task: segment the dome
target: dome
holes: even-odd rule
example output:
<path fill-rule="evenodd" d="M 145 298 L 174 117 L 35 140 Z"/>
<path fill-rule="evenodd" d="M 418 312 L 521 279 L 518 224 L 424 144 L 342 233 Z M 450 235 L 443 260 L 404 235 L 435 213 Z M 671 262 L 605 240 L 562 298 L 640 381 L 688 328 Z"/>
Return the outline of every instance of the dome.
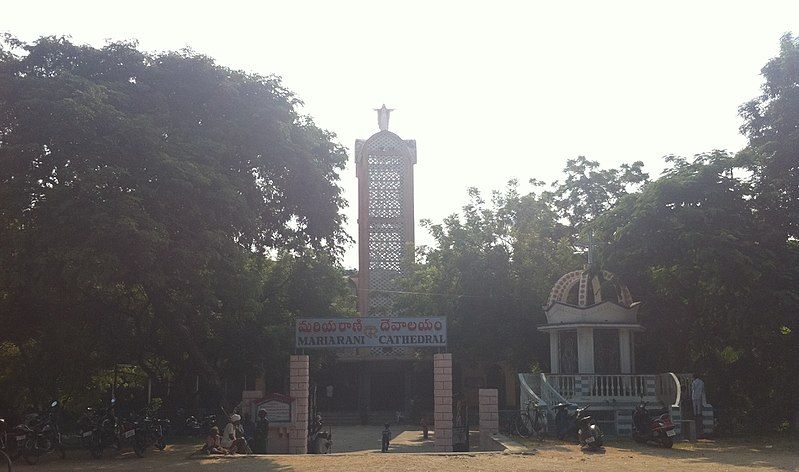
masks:
<path fill-rule="evenodd" d="M 551 307 L 555 302 L 580 307 L 590 307 L 608 301 L 614 302 L 629 309 L 633 303 L 630 292 L 626 285 L 622 284 L 614 274 L 608 271 L 584 269 L 567 273 L 559 279 L 551 291 L 547 307 Z"/>

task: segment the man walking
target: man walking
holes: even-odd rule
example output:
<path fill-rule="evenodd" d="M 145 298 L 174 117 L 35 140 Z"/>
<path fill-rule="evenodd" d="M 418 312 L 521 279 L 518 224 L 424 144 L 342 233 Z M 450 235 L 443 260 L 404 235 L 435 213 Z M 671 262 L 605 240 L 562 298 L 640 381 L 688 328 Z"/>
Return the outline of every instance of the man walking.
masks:
<path fill-rule="evenodd" d="M 702 418 L 703 408 L 706 400 L 705 391 L 705 385 L 699 374 L 695 373 L 693 376 L 693 380 L 691 386 L 691 396 L 692 400 L 694 417 L 696 425 L 697 437 L 701 437 L 703 430 L 703 422 Z"/>

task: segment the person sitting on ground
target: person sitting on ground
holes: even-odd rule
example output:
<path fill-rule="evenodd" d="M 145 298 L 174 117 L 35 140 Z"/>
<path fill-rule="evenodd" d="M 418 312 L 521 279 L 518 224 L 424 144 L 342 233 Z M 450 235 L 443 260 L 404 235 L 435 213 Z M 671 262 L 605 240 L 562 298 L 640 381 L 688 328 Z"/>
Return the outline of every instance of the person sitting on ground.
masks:
<path fill-rule="evenodd" d="M 230 454 L 241 453 L 245 453 L 249 449 L 244 438 L 239 436 L 238 429 L 240 425 L 241 419 L 240 415 L 236 414 L 230 415 L 230 421 L 226 426 L 221 440 L 221 444 Z"/>
<path fill-rule="evenodd" d="M 206 454 L 226 454 L 225 450 L 221 444 L 221 437 L 219 433 L 219 429 L 217 426 L 213 426 L 206 437 L 205 443 L 201 451 Z"/>
<path fill-rule="evenodd" d="M 386 428 L 382 431 L 382 447 L 381 451 L 384 453 L 388 452 L 391 435 L 390 426 L 387 422 L 384 427 Z"/>

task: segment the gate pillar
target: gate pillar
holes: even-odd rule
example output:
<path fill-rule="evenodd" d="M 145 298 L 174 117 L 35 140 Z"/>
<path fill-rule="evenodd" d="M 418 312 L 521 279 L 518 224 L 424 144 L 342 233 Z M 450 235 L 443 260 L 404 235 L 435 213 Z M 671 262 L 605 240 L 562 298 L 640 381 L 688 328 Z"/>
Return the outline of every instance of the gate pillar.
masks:
<path fill-rule="evenodd" d="M 453 426 L 452 391 L 452 353 L 434 354 L 434 444 L 436 452 L 452 452 L 453 446 L 452 430 Z"/>
<path fill-rule="evenodd" d="M 309 356 L 305 355 L 290 355 L 290 396 L 292 397 L 291 424 L 289 431 L 289 454 L 307 454 L 308 428 L 309 402 Z"/>
<path fill-rule="evenodd" d="M 492 443 L 491 436 L 498 433 L 498 389 L 479 389 L 479 414 L 480 444 L 484 447 Z"/>

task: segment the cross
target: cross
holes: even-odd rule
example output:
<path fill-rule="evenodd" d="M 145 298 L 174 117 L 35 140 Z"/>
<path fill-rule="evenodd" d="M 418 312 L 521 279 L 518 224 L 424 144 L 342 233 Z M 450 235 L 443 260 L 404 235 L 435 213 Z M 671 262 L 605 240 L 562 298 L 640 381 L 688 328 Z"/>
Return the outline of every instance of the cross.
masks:
<path fill-rule="evenodd" d="M 575 246 L 587 248 L 587 261 L 589 269 L 595 269 L 595 265 L 597 261 L 595 260 L 596 252 L 596 243 L 593 234 L 592 230 L 588 232 L 587 241 L 587 245 L 577 244 Z"/>

